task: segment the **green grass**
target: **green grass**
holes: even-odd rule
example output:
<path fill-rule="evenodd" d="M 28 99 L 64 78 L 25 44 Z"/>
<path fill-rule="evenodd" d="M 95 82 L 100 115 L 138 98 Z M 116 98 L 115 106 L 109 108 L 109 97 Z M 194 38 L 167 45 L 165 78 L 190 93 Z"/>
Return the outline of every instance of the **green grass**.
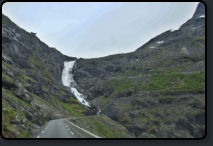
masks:
<path fill-rule="evenodd" d="M 128 79 L 125 77 L 121 79 L 112 79 L 107 81 L 106 84 L 108 87 L 114 88 L 114 89 L 113 93 L 125 90 L 130 88 L 134 86 L 134 82 L 133 84 L 132 80 Z"/>
<path fill-rule="evenodd" d="M 12 21 L 10 21 L 10 20 L 5 17 L 2 17 L 2 21 L 7 23 Z"/>
<path fill-rule="evenodd" d="M 29 136 L 29 132 L 30 131 L 26 130 L 22 133 L 22 138 L 27 138 Z"/>
<path fill-rule="evenodd" d="M 104 99 L 106 97 L 102 96 L 99 96 L 98 99 Z"/>
<path fill-rule="evenodd" d="M 203 43 L 197 42 L 193 42 L 194 45 L 200 47 L 205 46 L 205 44 Z"/>
<path fill-rule="evenodd" d="M 196 46 L 200 47 L 205 46 L 205 42 L 199 42 L 203 40 L 205 41 L 205 35 L 197 35 L 199 36 L 195 36 L 193 39 L 193 44 Z"/>
<path fill-rule="evenodd" d="M 4 77 L 8 80 L 12 79 L 7 75 L 2 72 L 2 77 Z"/>
<path fill-rule="evenodd" d="M 117 92 L 122 91 L 126 89 L 130 89 L 128 88 L 132 87 L 133 83 L 132 84 L 132 80 L 125 80 L 127 81 L 122 81 L 119 85 L 115 87 L 114 91 L 119 91 Z"/>
<path fill-rule="evenodd" d="M 5 16 L 2 16 L 2 23 L 6 23 L 8 25 L 16 26 L 10 19 Z"/>
<path fill-rule="evenodd" d="M 11 58 L 6 54 L 3 55 L 6 56 L 7 58 Z"/>
<path fill-rule="evenodd" d="M 196 114 L 201 114 L 205 113 L 205 110 L 199 109 L 198 109 L 193 113 Z"/>
<path fill-rule="evenodd" d="M 61 92 L 60 90 L 61 94 L 66 94 L 66 91 L 65 93 L 62 89 Z"/>
<path fill-rule="evenodd" d="M 195 36 L 193 39 L 193 41 L 204 40 L 205 40 L 205 35 L 197 35 L 199 36 Z"/>
<path fill-rule="evenodd" d="M 36 67 L 38 67 L 40 69 L 44 68 L 43 67 L 41 63 L 37 57 L 33 55 L 32 54 L 29 58 L 34 64 L 35 62 Z"/>
<path fill-rule="evenodd" d="M 166 116 L 166 117 L 170 115 L 170 113 L 169 109 L 165 109 L 167 110 L 164 110 L 164 112 Z"/>
<path fill-rule="evenodd" d="M 182 72 L 186 66 L 182 65 L 181 65 L 177 67 L 172 67 L 166 68 L 162 70 L 152 70 L 148 72 L 151 74 L 155 74 L 153 75 L 158 74 L 164 74 L 171 73 L 176 72 L 174 73 L 181 72 Z"/>
<path fill-rule="evenodd" d="M 181 73 L 186 66 L 182 65 L 180 65 L 180 66 L 172 68 L 166 68 L 162 70 L 152 70 L 148 72 L 145 72 L 151 74 L 151 80 L 149 80 L 144 83 L 141 81 L 134 81 L 134 83 L 132 79 L 127 78 L 126 74 L 131 73 L 136 73 L 136 71 L 128 71 L 130 72 L 119 74 L 121 75 L 125 75 L 125 76 L 118 78 L 111 79 L 104 83 L 104 86 L 106 86 L 113 89 L 112 95 L 127 90 L 135 91 L 142 90 L 148 91 L 163 90 L 162 92 L 168 92 L 169 90 L 180 91 L 185 91 L 194 92 L 202 90 L 205 86 L 205 81 L 204 83 L 205 76 L 205 72 L 203 71 L 198 72 L 200 73 L 185 74 Z M 194 60 L 199 59 L 198 57 Z M 105 101 L 104 104 L 106 103 Z"/>
<path fill-rule="evenodd" d="M 43 90 L 48 92 L 49 90 L 49 89 L 42 85 Z"/>
<path fill-rule="evenodd" d="M 2 64 L 3 64 L 7 67 L 13 67 L 13 65 L 9 64 L 3 60 L 2 59 Z"/>
<path fill-rule="evenodd" d="M 85 117 L 77 118 L 76 120 L 81 123 L 81 127 L 95 134 L 104 138 L 114 138 L 125 137 L 125 134 L 122 134 L 126 132 L 124 127 L 122 126 L 117 122 L 111 120 L 107 118 L 106 117 L 106 116 L 101 115 L 99 116 L 93 117 L 87 118 L 89 117 Z M 106 124 L 107 123 L 109 124 Z"/>
<path fill-rule="evenodd" d="M 36 81 L 34 79 L 28 76 L 22 72 L 18 74 L 20 75 L 16 76 L 20 79 L 26 80 L 27 79 L 31 81 Z"/>
<path fill-rule="evenodd" d="M 103 101 L 102 106 L 106 105 L 106 104 L 110 99 L 110 97 L 106 97 L 108 98 L 104 98 L 104 103 Z"/>
<path fill-rule="evenodd" d="M 88 108 L 83 106 L 84 105 L 77 104 L 73 104 L 61 102 L 58 102 L 62 105 L 68 110 L 76 116 L 83 116 L 83 112 L 86 112 L 84 111 Z"/>
<path fill-rule="evenodd" d="M 138 101 L 142 101 L 149 98 L 150 97 L 143 97 L 141 98 L 137 98 Z"/>
<path fill-rule="evenodd" d="M 46 69 L 41 72 L 43 76 L 49 79 L 51 79 L 51 73 L 50 75 L 49 71 L 47 71 Z"/>
<path fill-rule="evenodd" d="M 9 95 L 15 100 L 19 102 L 22 102 L 20 103 L 30 108 L 31 105 L 23 100 L 22 100 L 15 96 L 13 94 L 11 91 L 7 90 Z"/>
<path fill-rule="evenodd" d="M 139 82 L 133 83 L 134 82 L 126 77 L 130 74 L 135 74 L 137 75 L 142 72 L 140 71 L 131 70 L 125 73 L 120 73 L 117 75 L 122 75 L 125 77 L 113 79 L 107 81 L 106 84 L 109 87 L 114 88 L 113 94 L 114 93 L 130 89 L 137 90 L 146 90 L 150 91 L 159 90 L 171 87 L 173 86 L 173 88 L 177 88 L 177 86 L 179 86 L 183 84 L 182 82 L 178 82 L 178 78 L 182 76 L 183 75 L 177 72 L 181 72 L 186 67 L 182 65 L 179 66 L 179 67 L 175 68 L 167 68 L 163 70 L 152 70 L 148 72 L 144 72 L 143 75 L 144 73 L 148 74 L 149 73 L 153 75 L 151 78 L 151 81 L 147 81 L 143 86 L 142 83 L 143 82 Z M 167 74 L 169 75 L 164 75 Z"/>
<path fill-rule="evenodd" d="M 186 91 L 198 91 L 202 90 L 205 86 L 205 82 L 203 81 L 205 77 L 205 72 L 203 71 L 199 72 L 201 73 L 196 73 L 188 74 L 174 73 L 170 73 L 166 75 L 161 73 L 153 75 L 151 78 L 151 81 L 147 81 L 143 86 L 142 84 L 142 89 L 145 90 L 151 91 L 158 90 L 166 89 L 167 88 L 177 91 L 185 90 Z"/>
<path fill-rule="evenodd" d="M 136 70 L 130 70 L 124 73 L 117 73 L 117 76 L 125 76 L 126 77 L 130 75 L 133 76 L 138 76 L 141 72 L 142 74 L 142 70 L 144 69 L 142 69 L 138 71 Z"/>
<path fill-rule="evenodd" d="M 33 93 L 31 93 L 34 97 L 40 99 L 46 103 L 48 105 L 52 107 L 51 103 L 50 103 L 42 98 L 38 96 Z"/>
<path fill-rule="evenodd" d="M 3 111 L 2 109 L 2 135 L 4 135 L 4 136 L 9 138 L 8 131 L 9 133 L 12 132 L 16 134 L 14 135 L 18 138 L 27 138 L 29 136 L 29 132 L 28 130 L 24 130 L 19 127 L 18 128 L 18 129 L 20 133 L 20 135 L 19 135 L 13 131 L 15 130 L 10 126 L 12 126 L 10 121 L 16 117 L 14 116 L 18 116 L 19 119 L 21 119 L 19 115 L 21 115 L 19 114 L 25 115 L 23 111 L 21 110 L 20 109 L 15 111 L 13 110 L 9 107 L 2 101 L 2 106 L 6 107 L 6 111 Z"/>

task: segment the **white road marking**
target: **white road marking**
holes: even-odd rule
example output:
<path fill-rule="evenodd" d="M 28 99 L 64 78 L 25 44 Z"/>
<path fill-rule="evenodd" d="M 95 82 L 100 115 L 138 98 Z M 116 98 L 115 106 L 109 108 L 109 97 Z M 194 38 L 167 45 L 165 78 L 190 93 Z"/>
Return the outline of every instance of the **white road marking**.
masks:
<path fill-rule="evenodd" d="M 41 136 L 36 137 L 39 138 Z"/>
<path fill-rule="evenodd" d="M 41 132 L 44 133 L 44 131 Z"/>
<path fill-rule="evenodd" d="M 74 135 L 72 132 L 71 133 Z"/>

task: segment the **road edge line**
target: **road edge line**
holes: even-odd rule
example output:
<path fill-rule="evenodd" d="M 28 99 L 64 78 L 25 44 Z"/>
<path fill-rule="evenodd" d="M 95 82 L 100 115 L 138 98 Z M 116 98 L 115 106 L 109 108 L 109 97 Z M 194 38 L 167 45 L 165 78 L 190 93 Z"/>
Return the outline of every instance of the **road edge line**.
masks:
<path fill-rule="evenodd" d="M 83 129 L 80 127 L 76 125 L 75 125 L 69 121 L 65 119 L 65 121 L 69 122 L 69 123 L 78 128 L 91 135 L 95 137 L 93 138 L 103 138 L 101 137 L 100 137 L 90 132 L 85 130 L 86 129 Z"/>

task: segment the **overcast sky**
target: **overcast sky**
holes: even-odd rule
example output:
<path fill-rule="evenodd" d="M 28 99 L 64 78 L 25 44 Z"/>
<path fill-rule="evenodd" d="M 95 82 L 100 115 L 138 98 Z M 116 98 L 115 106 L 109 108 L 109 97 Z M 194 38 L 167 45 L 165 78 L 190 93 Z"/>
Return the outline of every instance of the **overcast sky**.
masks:
<path fill-rule="evenodd" d="M 36 32 L 39 39 L 44 42 L 50 47 L 54 47 L 62 53 L 68 56 L 87 58 L 96 58 L 114 54 L 131 52 L 134 51 L 152 38 L 161 33 L 170 29 L 176 29 L 181 25 L 191 18 L 195 11 L 198 4 L 197 2 L 139 2 L 104 2 L 106 3 L 100 2 L 64 2 L 60 3 L 52 2 L 8 2 L 3 4 L 2 9 L 2 13 L 9 17 L 14 22 L 24 29 L 29 32 Z"/>

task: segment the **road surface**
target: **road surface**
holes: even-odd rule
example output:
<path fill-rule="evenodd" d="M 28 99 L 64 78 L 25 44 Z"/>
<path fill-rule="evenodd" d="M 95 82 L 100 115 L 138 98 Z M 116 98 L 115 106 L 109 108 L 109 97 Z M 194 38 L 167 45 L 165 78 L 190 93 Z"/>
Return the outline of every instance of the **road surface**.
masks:
<path fill-rule="evenodd" d="M 56 120 L 52 120 L 45 125 L 35 136 L 32 137 L 35 138 L 77 138 L 80 136 L 77 136 L 75 132 L 71 129 L 70 128 L 70 127 L 63 122 L 63 119 L 58 119 Z"/>

